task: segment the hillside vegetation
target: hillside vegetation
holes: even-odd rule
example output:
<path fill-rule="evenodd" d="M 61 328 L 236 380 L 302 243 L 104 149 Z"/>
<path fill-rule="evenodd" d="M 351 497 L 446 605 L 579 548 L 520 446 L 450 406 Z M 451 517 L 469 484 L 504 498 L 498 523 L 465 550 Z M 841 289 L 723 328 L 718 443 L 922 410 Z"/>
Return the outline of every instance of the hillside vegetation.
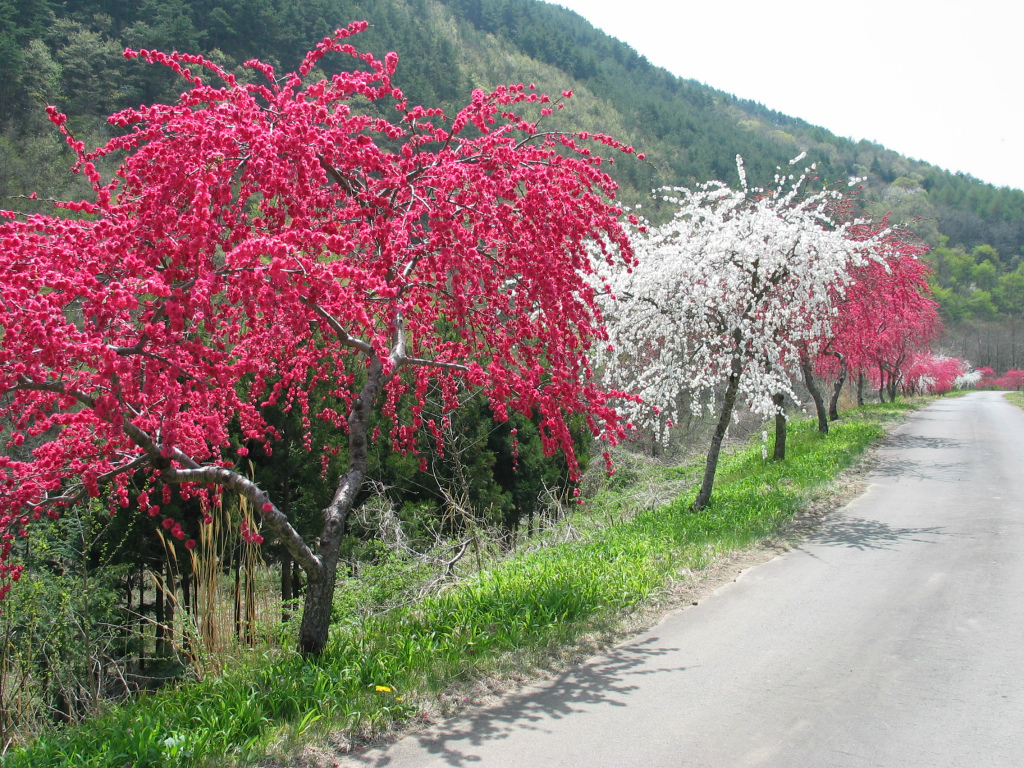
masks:
<path fill-rule="evenodd" d="M 358 42 L 360 47 L 380 54 L 389 49 L 403 53 L 397 82 L 414 102 L 456 106 L 470 88 L 531 80 L 550 92 L 572 87 L 580 97 L 563 127 L 597 127 L 643 149 L 652 163 L 647 169 L 625 166 L 619 179 L 631 192 L 642 194 L 661 184 L 688 185 L 714 178 L 730 181 L 735 178 L 735 154 L 743 154 L 752 183 L 766 183 L 777 167 L 802 150 L 819 163 L 825 179 L 868 176 L 865 198 L 868 209 L 892 209 L 900 216 L 935 217 L 917 228 L 935 246 L 940 234 L 969 249 L 985 243 L 997 249 L 1009 268 L 1016 268 L 1024 240 L 1024 192 L 985 184 L 964 174 L 952 174 L 867 141 L 854 142 L 807 123 L 656 68 L 632 48 L 599 31 L 573 12 L 534 0 L 270 0 L 141 2 L 69 0 L 59 5 L 45 0 L 0 3 L 0 121 L 4 125 L 7 193 L 39 187 L 38 173 L 18 172 L 10 152 L 18 143 L 50 135 L 40 103 L 57 103 L 81 130 L 96 131 L 100 120 L 116 109 L 175 97 L 177 87 L 170 75 L 121 58 L 125 46 L 208 53 L 230 67 L 256 56 L 290 68 L 312 44 L 337 26 L 365 17 L 373 26 Z M 58 192 L 64 166 L 53 159 L 49 191 Z"/>
<path fill-rule="evenodd" d="M 42 106 L 54 102 L 67 112 L 79 138 L 98 140 L 108 132 L 102 119 L 117 109 L 174 98 L 178 87 L 170 74 L 121 58 L 125 46 L 206 53 L 230 69 L 255 56 L 290 69 L 317 39 L 354 19 L 367 19 L 372 25 L 357 46 L 380 54 L 391 49 L 403 53 L 396 81 L 414 103 L 458 107 L 471 88 L 532 81 L 546 91 L 574 90 L 577 98 L 555 127 L 606 132 L 646 152 L 648 163 L 620 163 L 614 170 L 626 202 L 646 200 L 652 187 L 695 184 L 712 178 L 735 181 L 735 155 L 743 155 L 752 184 L 768 183 L 777 168 L 802 151 L 819 164 L 823 181 L 866 177 L 861 203 L 868 214 L 907 223 L 929 246 L 947 249 L 934 255 L 935 285 L 950 334 L 949 349 L 979 365 L 1014 367 L 1022 356 L 1016 326 L 1021 321 L 1021 256 L 1024 245 L 1024 191 L 991 186 L 964 174 L 954 174 L 867 141 L 855 142 L 761 105 L 670 74 L 568 10 L 534 0 L 178 0 L 169 2 L 2 0 L 0 8 L 0 195 L 8 197 L 36 192 L 41 198 L 65 198 L 85 191 L 66 171 L 70 157 L 45 117 Z M 23 211 L 34 204 L 20 200 Z"/>

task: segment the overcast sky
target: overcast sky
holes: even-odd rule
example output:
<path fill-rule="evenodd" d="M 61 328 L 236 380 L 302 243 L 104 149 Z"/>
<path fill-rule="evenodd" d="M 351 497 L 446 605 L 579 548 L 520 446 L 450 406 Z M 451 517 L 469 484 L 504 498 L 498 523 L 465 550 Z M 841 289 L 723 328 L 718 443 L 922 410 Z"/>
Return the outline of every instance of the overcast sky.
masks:
<path fill-rule="evenodd" d="M 812 0 L 557 0 L 612 36 L 626 42 L 653 63 L 683 78 L 693 79 L 856 140 L 869 139 L 898 152 L 953 171 L 963 171 L 989 183 L 1024 189 L 1024 2 L 1017 0 L 858 0 L 843 2 Z"/>

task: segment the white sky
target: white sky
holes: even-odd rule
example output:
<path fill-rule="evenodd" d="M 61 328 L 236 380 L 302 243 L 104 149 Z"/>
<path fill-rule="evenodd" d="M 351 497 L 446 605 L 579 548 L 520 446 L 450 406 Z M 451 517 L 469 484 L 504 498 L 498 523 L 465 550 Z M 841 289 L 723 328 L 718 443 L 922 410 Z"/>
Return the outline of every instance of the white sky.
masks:
<path fill-rule="evenodd" d="M 612 0 L 552 0 L 575 11 L 602 30 L 628 44 L 653 63 L 681 77 L 693 79 L 850 138 L 873 140 L 897 152 L 954 171 L 962 171 L 992 184 L 1024 189 L 1024 2 L 1018 0 Z"/>

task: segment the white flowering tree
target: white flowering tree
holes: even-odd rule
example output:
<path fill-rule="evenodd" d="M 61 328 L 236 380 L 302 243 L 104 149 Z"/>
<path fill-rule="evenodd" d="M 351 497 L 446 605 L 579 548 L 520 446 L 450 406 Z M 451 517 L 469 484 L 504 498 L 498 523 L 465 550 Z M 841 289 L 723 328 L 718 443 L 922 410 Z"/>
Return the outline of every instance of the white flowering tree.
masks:
<path fill-rule="evenodd" d="M 606 275 L 608 299 L 605 308 L 611 346 L 606 372 L 615 387 L 638 394 L 643 402 L 627 402 L 623 409 L 635 424 L 662 432 L 681 416 L 680 392 L 689 391 L 696 398 L 710 394 L 719 416 L 708 453 L 702 486 L 692 508 L 702 509 L 710 498 L 721 446 L 738 400 L 765 417 L 779 413 L 782 393 L 794 398 L 790 372 L 799 370 L 801 355 L 813 354 L 829 333 L 835 305 L 851 265 L 860 261 L 869 244 L 847 238 L 848 223 L 837 222 L 835 214 L 843 198 L 835 189 L 804 196 L 801 188 L 813 166 L 798 177 L 778 172 L 773 189 L 748 188 L 741 158 L 737 157 L 741 185 L 739 189 L 714 180 L 693 190 L 671 189 L 665 199 L 677 207 L 671 222 L 636 234 L 637 267 Z M 726 389 L 718 405 L 712 395 L 723 381 Z"/>

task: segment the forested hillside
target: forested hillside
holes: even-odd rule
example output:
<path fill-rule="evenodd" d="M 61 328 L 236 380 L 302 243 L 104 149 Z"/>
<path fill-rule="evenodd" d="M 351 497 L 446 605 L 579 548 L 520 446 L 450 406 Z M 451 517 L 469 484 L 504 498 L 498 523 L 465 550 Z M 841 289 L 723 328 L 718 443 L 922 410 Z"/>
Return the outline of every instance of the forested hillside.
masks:
<path fill-rule="evenodd" d="M 1000 189 L 961 174 L 951 174 L 866 141 L 853 142 L 801 121 L 668 73 L 570 11 L 534 0 L 253 0 L 93 1 L 5 0 L 0 6 L 0 121 L 4 129 L 2 191 L 58 194 L 67 182 L 62 157 L 41 108 L 44 103 L 58 103 L 81 133 L 100 131 L 99 121 L 113 110 L 174 97 L 178 86 L 169 74 L 120 57 L 125 46 L 208 53 L 231 69 L 255 56 L 289 68 L 322 35 L 354 19 L 367 19 L 372 25 L 357 45 L 380 54 L 392 49 L 403 53 L 397 81 L 413 102 L 457 106 L 471 88 L 531 80 L 546 90 L 574 89 L 579 97 L 563 123 L 597 127 L 643 149 L 651 165 L 625 164 L 619 179 L 634 197 L 662 184 L 687 185 L 713 178 L 735 178 L 735 154 L 743 154 L 752 182 L 767 182 L 775 168 L 803 150 L 821 167 L 825 179 L 867 176 L 865 206 L 873 213 L 892 211 L 900 219 L 923 217 L 916 230 L 934 247 L 943 234 L 952 246 L 992 245 L 1008 270 L 1016 268 L 1024 241 L 1024 191 Z"/>
<path fill-rule="evenodd" d="M 0 10 L 0 196 L 36 193 L 46 199 L 81 193 L 67 172 L 69 157 L 43 113 L 43 105 L 56 102 L 68 115 L 79 138 L 98 140 L 108 131 L 101 119 L 117 109 L 174 98 L 178 85 L 169 73 L 121 58 L 124 46 L 207 53 L 230 69 L 255 56 L 289 68 L 321 36 L 354 19 L 367 19 L 372 25 L 357 45 L 380 54 L 393 49 L 403 54 L 396 80 L 413 102 L 454 107 L 474 88 L 528 80 L 549 91 L 575 90 L 577 98 L 557 126 L 607 132 L 645 151 L 649 163 L 620 163 L 615 172 L 627 201 L 639 201 L 654 187 L 735 178 L 735 154 L 743 155 L 753 183 L 768 182 L 775 169 L 803 150 L 819 164 L 824 180 L 867 177 L 861 201 L 869 213 L 909 224 L 930 246 L 948 249 L 936 254 L 938 293 L 956 350 L 980 365 L 1006 366 L 1022 357 L 1015 333 L 1006 329 L 1021 318 L 1015 291 L 1024 240 L 1024 191 L 994 186 L 908 158 L 867 141 L 854 142 L 749 101 L 740 100 L 696 82 L 675 77 L 569 11 L 534 0 L 187 0 L 131 2 L 124 0 L 2 0 Z M 952 253 L 960 268 L 946 269 Z"/>

